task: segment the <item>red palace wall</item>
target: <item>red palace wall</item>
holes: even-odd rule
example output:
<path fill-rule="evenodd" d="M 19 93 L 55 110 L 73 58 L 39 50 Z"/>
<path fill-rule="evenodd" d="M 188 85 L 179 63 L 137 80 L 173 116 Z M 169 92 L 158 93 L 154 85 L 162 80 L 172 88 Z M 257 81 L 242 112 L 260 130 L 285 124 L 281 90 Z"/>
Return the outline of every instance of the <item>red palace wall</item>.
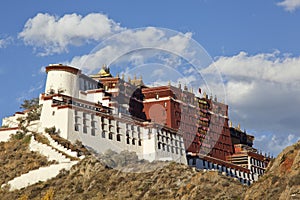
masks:
<path fill-rule="evenodd" d="M 179 131 L 183 133 L 183 137 L 186 149 L 187 152 L 198 153 L 214 157 L 222 160 L 226 160 L 226 156 L 231 155 L 233 151 L 228 123 L 228 106 L 224 104 L 211 100 L 213 99 L 195 97 L 193 93 L 170 86 L 160 86 L 162 87 L 145 88 L 141 90 L 144 96 L 144 110 L 147 120 L 162 124 L 168 127 Z"/>

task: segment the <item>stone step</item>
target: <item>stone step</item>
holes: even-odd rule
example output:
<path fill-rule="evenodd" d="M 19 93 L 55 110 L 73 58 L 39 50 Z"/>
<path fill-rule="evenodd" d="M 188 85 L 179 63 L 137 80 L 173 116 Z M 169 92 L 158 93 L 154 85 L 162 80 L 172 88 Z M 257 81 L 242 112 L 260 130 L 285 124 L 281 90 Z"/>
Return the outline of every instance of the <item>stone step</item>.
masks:
<path fill-rule="evenodd" d="M 70 162 L 70 160 L 69 158 L 65 158 L 67 157 L 49 146 L 45 144 L 40 143 L 35 140 L 34 137 L 31 137 L 31 141 L 29 147 L 31 152 L 32 151 L 37 151 L 48 158 L 48 160 L 55 160 L 59 162 L 60 163 Z"/>
<path fill-rule="evenodd" d="M 69 170 L 73 165 L 77 164 L 78 161 L 72 161 L 72 162 L 56 164 L 50 166 L 44 167 L 40 167 L 39 169 L 33 170 L 27 173 L 15 178 L 11 180 L 6 184 L 4 184 L 0 187 L 4 187 L 6 185 L 10 185 L 10 191 L 11 191 L 23 188 L 34 184 L 39 182 L 40 181 L 45 181 L 52 178 L 56 177 L 59 174 L 60 170 L 64 169 Z"/>
<path fill-rule="evenodd" d="M 48 133 L 44 133 L 43 135 L 49 140 L 51 146 L 59 150 L 72 157 L 76 157 L 77 159 L 78 155 L 77 157 L 77 152 L 73 151 L 70 151 L 72 150 L 66 148 L 57 142 L 53 139 L 52 138 Z"/>

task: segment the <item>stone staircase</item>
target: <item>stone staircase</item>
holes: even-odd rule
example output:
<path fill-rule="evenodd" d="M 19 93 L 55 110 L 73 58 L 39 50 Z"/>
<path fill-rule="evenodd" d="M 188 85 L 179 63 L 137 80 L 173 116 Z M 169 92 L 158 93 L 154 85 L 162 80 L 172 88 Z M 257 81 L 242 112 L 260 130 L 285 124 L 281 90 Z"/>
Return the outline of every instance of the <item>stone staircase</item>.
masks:
<path fill-rule="evenodd" d="M 77 152 L 73 152 L 65 148 L 53 140 L 50 135 L 46 134 L 42 134 L 47 137 L 49 141 L 51 146 L 44 144 L 40 143 L 35 140 L 33 136 L 32 137 L 29 145 L 30 151 L 36 151 L 47 157 L 49 161 L 55 160 L 59 164 L 55 164 L 45 167 L 41 167 L 37 169 L 29 171 L 29 172 L 22 175 L 11 180 L 7 184 L 3 184 L 1 187 L 8 185 L 10 185 L 10 190 L 12 191 L 17 189 L 21 189 L 28 186 L 32 185 L 41 181 L 45 181 L 55 177 L 59 174 L 60 170 L 64 169 L 68 170 L 74 165 L 80 161 L 72 161 L 60 152 L 67 154 L 68 156 L 77 158 Z M 84 159 L 83 155 L 80 159 Z"/>
<path fill-rule="evenodd" d="M 70 161 L 72 162 L 56 164 L 45 167 L 40 167 L 39 169 L 33 170 L 27 173 L 13 179 L 6 184 L 10 185 L 10 189 L 11 191 L 24 188 L 25 187 L 32 185 L 41 181 L 45 181 L 52 178 L 56 177 L 59 174 L 60 170 L 64 169 L 68 170 L 79 161 Z"/>
<path fill-rule="evenodd" d="M 38 152 L 43 155 L 47 157 L 48 159 L 48 161 L 50 161 L 54 160 L 60 163 L 67 163 L 71 161 L 71 160 L 61 153 L 57 151 L 51 147 L 45 144 L 40 143 L 34 139 L 33 135 L 31 138 L 31 140 L 29 146 L 30 151 L 34 151 Z"/>
<path fill-rule="evenodd" d="M 43 134 L 49 141 L 51 146 L 60 151 L 63 152 L 68 155 L 68 156 L 77 158 L 77 152 L 73 151 L 72 151 L 69 149 L 68 149 L 61 145 L 53 139 L 52 138 L 48 133 L 43 133 Z M 85 156 L 82 156 L 78 158 L 82 159 L 85 158 L 83 157 Z"/>

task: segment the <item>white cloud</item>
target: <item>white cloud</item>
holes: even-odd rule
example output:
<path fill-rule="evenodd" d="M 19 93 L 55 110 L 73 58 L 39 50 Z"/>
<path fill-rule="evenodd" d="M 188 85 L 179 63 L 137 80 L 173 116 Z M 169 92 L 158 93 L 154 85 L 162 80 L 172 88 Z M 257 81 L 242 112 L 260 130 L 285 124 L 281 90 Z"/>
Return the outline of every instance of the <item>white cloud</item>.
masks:
<path fill-rule="evenodd" d="M 297 142 L 300 138 L 293 134 L 283 135 L 280 136 L 276 135 L 267 135 L 263 134 L 265 135 L 260 135 L 256 138 L 255 143 L 255 145 L 258 150 L 262 150 L 263 152 L 272 154 L 275 156 L 279 154 L 284 148 L 293 144 Z"/>
<path fill-rule="evenodd" d="M 38 50 L 41 50 L 40 55 L 48 55 L 50 54 L 66 52 L 70 45 L 77 46 L 93 41 L 100 41 L 109 36 L 119 31 L 123 30 L 118 23 L 108 18 L 106 15 L 98 13 L 93 13 L 83 16 L 76 14 L 67 14 L 61 17 L 59 17 L 45 13 L 46 14 L 40 13 L 34 17 L 28 20 L 25 25 L 23 29 L 19 34 L 19 38 L 20 38 L 24 41 L 26 45 L 32 46 Z"/>
<path fill-rule="evenodd" d="M 273 133 L 263 142 L 274 140 L 278 142 L 284 139 L 291 134 L 295 138 L 300 138 L 300 126 L 299 122 L 300 104 L 300 57 L 291 57 L 283 56 L 277 51 L 271 53 L 264 53 L 253 55 L 249 55 L 245 52 L 241 52 L 237 55 L 225 57 L 219 57 L 214 63 L 220 70 L 224 78 L 224 84 L 227 95 L 227 102 L 230 108 L 230 118 L 235 123 L 241 123 L 246 129 L 255 131 L 255 136 L 259 137 L 261 133 L 269 132 Z M 269 148 L 268 151 L 278 153 L 278 149 L 282 148 L 291 142 L 286 142 L 278 143 L 276 148 L 275 141 L 261 147 L 264 148 Z M 215 69 L 209 68 L 202 70 L 202 74 L 215 74 Z M 217 83 L 220 89 L 223 84 Z"/>
<path fill-rule="evenodd" d="M 5 37 L 7 38 L 3 38 L 1 39 L 0 37 L 0 48 L 5 48 L 10 44 L 12 43 L 13 39 L 12 37 Z"/>
<path fill-rule="evenodd" d="M 191 40 L 191 33 L 182 34 L 174 31 L 169 34 L 169 32 L 159 28 L 151 27 L 141 29 L 127 30 L 116 35 L 103 42 L 90 53 L 85 55 L 74 57 L 68 64 L 78 67 L 89 73 L 99 68 L 103 64 L 107 64 L 109 65 L 117 61 L 120 62 L 123 60 L 129 61 L 133 61 L 133 64 L 137 64 L 141 65 L 147 62 L 147 58 L 152 57 L 156 54 L 161 56 L 165 52 L 169 53 L 168 57 L 160 56 L 156 56 L 166 65 L 171 65 L 172 67 L 180 65 L 179 57 L 191 58 L 193 56 L 193 52 L 190 47 L 194 45 Z"/>
<path fill-rule="evenodd" d="M 285 10 L 291 12 L 295 11 L 296 9 L 300 8 L 300 0 L 283 0 L 283 1 L 276 4 L 279 6 L 285 7 L 284 8 Z"/>

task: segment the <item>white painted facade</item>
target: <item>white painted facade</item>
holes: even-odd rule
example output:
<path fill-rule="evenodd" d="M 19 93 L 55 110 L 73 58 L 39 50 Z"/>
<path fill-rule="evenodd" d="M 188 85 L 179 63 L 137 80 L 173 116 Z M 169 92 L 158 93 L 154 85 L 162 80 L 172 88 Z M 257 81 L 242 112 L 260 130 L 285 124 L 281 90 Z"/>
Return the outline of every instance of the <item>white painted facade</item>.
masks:
<path fill-rule="evenodd" d="M 10 138 L 11 135 L 16 134 L 16 133 L 18 130 L 18 128 L 6 128 L 8 129 L 4 129 L 0 131 L 0 142 L 7 142 Z"/>
<path fill-rule="evenodd" d="M 77 139 L 87 146 L 92 148 L 99 153 L 103 153 L 110 149 L 114 151 L 119 152 L 126 150 L 136 152 L 139 158 L 151 161 L 158 160 L 172 160 L 176 162 L 187 164 L 184 145 L 182 136 L 178 133 L 158 127 L 154 124 L 147 122 L 141 122 L 133 119 L 128 115 L 114 107 L 109 95 L 102 88 L 98 88 L 98 82 L 91 78 L 81 73 L 80 70 L 67 66 L 59 65 L 52 65 L 46 68 L 47 76 L 45 91 L 40 97 L 40 103 L 42 106 L 40 121 L 36 126 L 38 132 L 44 132 L 44 128 L 49 128 L 55 126 L 60 136 L 74 143 Z"/>

